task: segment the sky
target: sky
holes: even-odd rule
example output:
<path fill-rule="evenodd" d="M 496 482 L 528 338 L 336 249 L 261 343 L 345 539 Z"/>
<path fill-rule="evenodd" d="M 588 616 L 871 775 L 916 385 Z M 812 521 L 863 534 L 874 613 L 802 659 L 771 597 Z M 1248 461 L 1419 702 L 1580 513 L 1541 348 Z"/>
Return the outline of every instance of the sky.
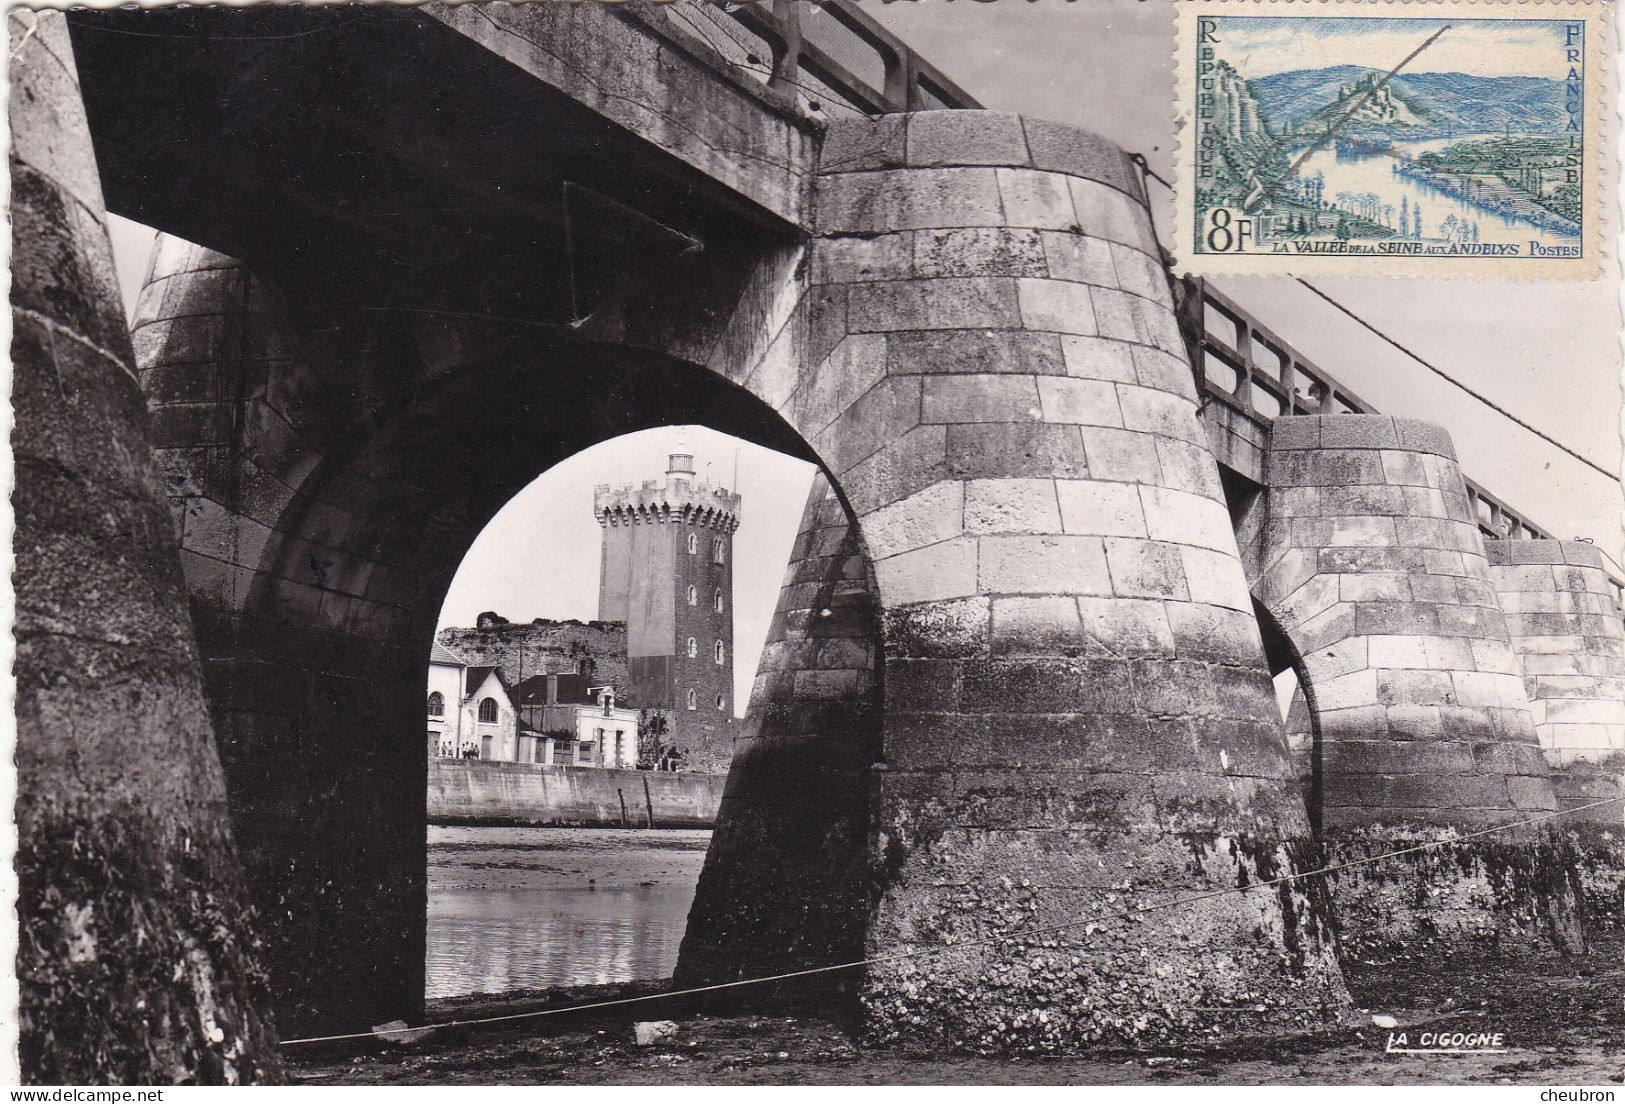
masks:
<path fill-rule="evenodd" d="M 734 536 L 735 709 L 742 716 L 815 468 L 810 464 L 702 427 L 669 427 L 630 434 L 585 450 L 547 471 L 512 499 L 486 526 L 465 557 L 441 607 L 440 626 L 471 626 L 480 612 L 492 609 L 515 622 L 539 617 L 596 619 L 602 531 L 593 514 L 593 486 L 663 479 L 670 452 L 692 451 L 697 475 L 741 494 L 740 525 Z"/>
<path fill-rule="evenodd" d="M 654 430 L 604 443 L 542 474 L 497 515 L 471 549 L 446 598 L 441 624 L 468 624 L 480 610 L 495 609 L 511 619 L 593 617 L 596 610 L 599 529 L 591 514 L 592 485 L 659 477 L 679 436 L 705 461 L 730 474 L 738 445 L 743 522 L 736 538 L 736 702 L 745 702 L 812 472 L 809 465 L 706 430 Z M 987 106 L 1080 125 L 1144 155 L 1158 173 L 1173 175 L 1173 5 L 1149 0 L 1000 0 L 901 0 L 880 4 L 868 0 L 862 6 Z M 1316 285 L 1436 366 L 1607 469 L 1619 472 L 1621 418 L 1618 283 L 1611 278 L 1592 284 L 1357 278 L 1314 280 Z M 1214 281 L 1300 351 L 1382 411 L 1428 418 L 1451 430 L 1466 474 L 1560 537 L 1589 536 L 1617 559 L 1625 559 L 1619 485 L 1501 416 L 1362 328 L 1288 278 L 1252 278 Z M 114 218 L 114 247 L 126 296 L 131 303 L 144 272 L 152 231 Z M 1161 224 L 1171 209 L 1167 193 L 1152 185 Z"/>
<path fill-rule="evenodd" d="M 1520 21 L 1509 29 L 1509 20 L 1453 18 L 1449 20 L 1377 19 L 1330 16 L 1317 20 L 1317 35 L 1307 40 L 1301 30 L 1302 18 L 1256 18 L 1224 20 L 1216 33 L 1218 57 L 1231 62 L 1248 79 L 1284 72 L 1355 64 L 1386 71 L 1398 64 L 1443 27 L 1445 32 L 1404 68 L 1407 73 L 1467 73 L 1484 77 L 1531 76 L 1562 80 L 1568 72 L 1565 23 L 1561 20 Z"/>

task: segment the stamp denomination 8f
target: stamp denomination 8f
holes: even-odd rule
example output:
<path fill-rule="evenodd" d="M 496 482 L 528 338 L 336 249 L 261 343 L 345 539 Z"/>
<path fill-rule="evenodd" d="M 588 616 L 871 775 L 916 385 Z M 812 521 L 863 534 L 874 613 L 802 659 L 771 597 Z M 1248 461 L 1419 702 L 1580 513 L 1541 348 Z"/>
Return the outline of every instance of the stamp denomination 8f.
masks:
<path fill-rule="evenodd" d="M 1344 0 L 1311 6 L 1258 0 L 1181 0 L 1177 72 L 1181 130 L 1175 247 L 1184 269 L 1199 274 L 1362 273 L 1376 275 L 1596 278 L 1600 273 L 1601 58 L 1606 26 L 1601 2 L 1484 4 L 1464 2 L 1373 3 Z"/>

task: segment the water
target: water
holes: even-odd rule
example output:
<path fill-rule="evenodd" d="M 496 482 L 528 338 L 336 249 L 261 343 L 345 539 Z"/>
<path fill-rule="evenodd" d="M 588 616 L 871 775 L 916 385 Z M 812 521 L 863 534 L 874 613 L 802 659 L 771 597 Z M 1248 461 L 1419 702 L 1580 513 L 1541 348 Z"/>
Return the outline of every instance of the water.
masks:
<path fill-rule="evenodd" d="M 697 830 L 430 827 L 428 838 L 428 935 L 426 982 L 428 997 L 658 978 L 671 975 L 711 831 Z"/>
<path fill-rule="evenodd" d="M 1537 242 L 1550 246 L 1575 244 L 1576 239 L 1514 216 L 1506 216 L 1440 190 L 1414 178 L 1391 171 L 1396 159 L 1387 153 L 1339 152 L 1331 142 L 1309 156 L 1297 172 L 1300 177 L 1309 177 L 1318 171 L 1325 175 L 1324 197 L 1329 203 L 1342 191 L 1354 193 L 1371 192 L 1379 195 L 1398 212 L 1402 196 L 1414 207 L 1422 205 L 1425 235 L 1435 237 L 1447 215 L 1479 221 L 1485 241 L 1489 241 L 1491 228 L 1497 228 L 1493 241 Z M 1390 145 L 1411 157 L 1470 139 L 1456 138 L 1393 140 Z M 1289 155 L 1295 160 L 1302 152 L 1300 148 Z"/>

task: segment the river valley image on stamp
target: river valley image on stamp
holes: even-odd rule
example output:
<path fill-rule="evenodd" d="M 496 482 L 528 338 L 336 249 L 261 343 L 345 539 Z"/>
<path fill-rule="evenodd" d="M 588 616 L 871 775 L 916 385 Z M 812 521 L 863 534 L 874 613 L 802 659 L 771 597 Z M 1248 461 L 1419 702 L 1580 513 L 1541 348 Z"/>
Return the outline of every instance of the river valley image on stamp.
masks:
<path fill-rule="evenodd" d="M 1199 262 L 1215 257 L 1290 257 L 1296 265 L 1358 257 L 1386 266 L 1442 264 L 1464 274 L 1487 266 L 1537 268 L 1542 279 L 1595 257 L 1586 203 L 1595 186 L 1587 93 L 1595 28 L 1568 12 L 1524 6 L 1516 15 L 1429 7 L 1422 13 L 1393 16 L 1342 6 L 1337 14 L 1275 15 L 1269 5 L 1212 4 L 1188 7 L 1180 68 L 1193 124 L 1188 134 L 1188 259 Z"/>

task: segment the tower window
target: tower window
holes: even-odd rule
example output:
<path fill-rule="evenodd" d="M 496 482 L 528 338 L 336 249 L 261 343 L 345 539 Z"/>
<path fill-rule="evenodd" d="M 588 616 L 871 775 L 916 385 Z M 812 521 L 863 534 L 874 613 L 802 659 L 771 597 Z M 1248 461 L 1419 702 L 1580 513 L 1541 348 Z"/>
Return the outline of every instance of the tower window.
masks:
<path fill-rule="evenodd" d="M 690 606 L 697 606 L 697 588 L 691 584 L 687 590 L 687 601 Z"/>
<path fill-rule="evenodd" d="M 715 662 L 720 665 L 725 662 L 725 648 L 723 640 L 717 640 L 714 647 L 714 652 Z"/>
<path fill-rule="evenodd" d="M 691 688 L 687 690 L 686 699 L 686 703 L 687 709 L 692 710 L 697 709 L 697 695 L 695 689 Z"/>
<path fill-rule="evenodd" d="M 697 655 L 697 643 L 695 638 L 691 637 L 687 639 L 687 654 L 689 658 L 695 658 Z"/>
<path fill-rule="evenodd" d="M 714 598 L 714 608 L 716 612 L 722 612 L 724 608 L 724 600 L 721 588 L 719 588 L 715 591 Z"/>
<path fill-rule="evenodd" d="M 723 710 L 725 707 L 725 698 L 723 695 L 719 694 L 716 699 L 716 705 L 719 711 Z"/>
<path fill-rule="evenodd" d="M 725 548 L 723 539 L 719 537 L 714 539 L 713 544 L 713 562 L 717 564 L 723 564 L 725 561 Z"/>
<path fill-rule="evenodd" d="M 498 707 L 494 698 L 487 697 L 481 700 L 478 709 L 478 720 L 482 723 L 496 723 L 498 719 Z"/>
<path fill-rule="evenodd" d="M 427 701 L 427 715 L 431 717 L 444 717 L 444 696 L 437 691 L 430 694 Z"/>
<path fill-rule="evenodd" d="M 696 533 L 690 532 L 687 537 L 687 552 L 690 554 L 696 554 L 698 542 Z"/>

